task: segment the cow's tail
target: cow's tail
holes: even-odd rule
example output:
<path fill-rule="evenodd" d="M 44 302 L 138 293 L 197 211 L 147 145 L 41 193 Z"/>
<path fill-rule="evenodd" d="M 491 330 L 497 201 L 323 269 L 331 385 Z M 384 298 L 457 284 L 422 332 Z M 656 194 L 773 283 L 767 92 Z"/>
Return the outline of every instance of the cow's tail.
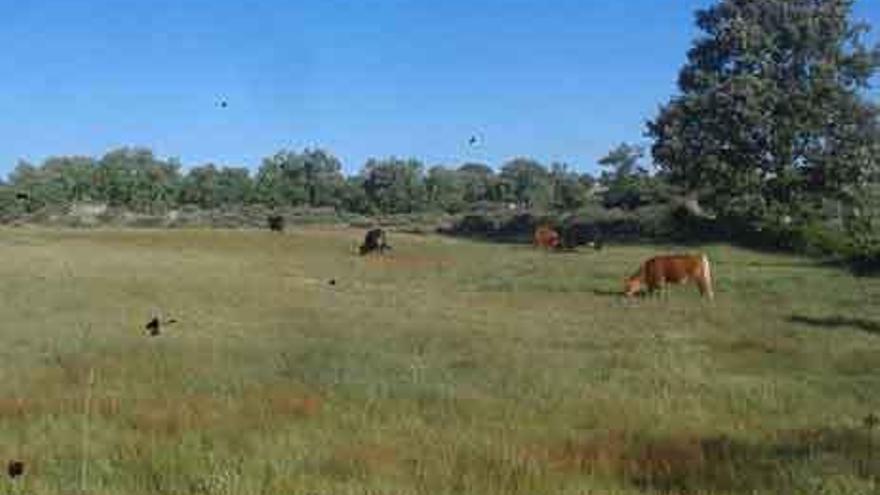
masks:
<path fill-rule="evenodd" d="M 714 298 L 713 285 L 710 263 L 707 255 L 704 252 L 701 256 L 702 270 L 704 279 L 703 284 L 705 285 L 704 292 L 710 300 Z"/>

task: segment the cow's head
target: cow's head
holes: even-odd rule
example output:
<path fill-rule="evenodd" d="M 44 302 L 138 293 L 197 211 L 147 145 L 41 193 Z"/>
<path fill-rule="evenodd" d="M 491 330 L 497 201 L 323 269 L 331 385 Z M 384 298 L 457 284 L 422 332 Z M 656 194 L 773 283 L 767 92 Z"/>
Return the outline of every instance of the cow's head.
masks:
<path fill-rule="evenodd" d="M 642 281 L 640 276 L 637 275 L 624 279 L 624 296 L 631 297 L 641 292 L 642 288 Z"/>

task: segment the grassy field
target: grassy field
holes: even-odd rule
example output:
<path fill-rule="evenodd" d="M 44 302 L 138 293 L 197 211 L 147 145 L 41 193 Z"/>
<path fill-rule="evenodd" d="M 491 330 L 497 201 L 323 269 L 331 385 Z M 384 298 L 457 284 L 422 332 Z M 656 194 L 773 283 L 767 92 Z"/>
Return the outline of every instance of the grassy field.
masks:
<path fill-rule="evenodd" d="M 672 246 L 610 247 L 601 252 L 547 254 L 526 246 L 487 244 L 428 236 L 390 235 L 395 250 L 386 257 L 356 257 L 352 253 L 361 231 L 312 228 L 278 235 L 260 231 L 102 231 L 0 230 L 0 318 L 4 345 L 0 351 L 0 460 L 21 459 L 27 464 L 24 478 L 0 481 L 1 493 L 92 494 L 639 494 L 643 493 L 768 494 L 866 494 L 880 491 L 880 426 L 871 435 L 862 418 L 880 409 L 880 280 L 860 279 L 802 258 L 762 254 L 721 246 L 704 246 L 714 263 L 716 302 L 701 302 L 695 287 L 674 288 L 670 297 L 625 301 L 618 296 L 623 278 L 651 253 L 675 250 Z M 180 321 L 157 338 L 144 336 L 143 326 L 155 308 Z"/>

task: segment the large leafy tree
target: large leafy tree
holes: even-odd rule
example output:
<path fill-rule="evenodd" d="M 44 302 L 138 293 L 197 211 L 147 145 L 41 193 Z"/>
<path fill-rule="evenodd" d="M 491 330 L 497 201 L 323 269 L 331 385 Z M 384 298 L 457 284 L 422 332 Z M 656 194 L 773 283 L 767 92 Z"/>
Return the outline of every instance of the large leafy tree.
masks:
<path fill-rule="evenodd" d="M 494 199 L 493 189 L 497 179 L 492 168 L 487 165 L 480 163 L 465 163 L 457 169 L 458 174 L 462 183 L 464 199 L 465 202 L 472 205 L 477 203 L 491 201 Z"/>
<path fill-rule="evenodd" d="M 53 157 L 46 160 L 41 167 L 41 174 L 57 185 L 58 189 L 61 190 L 65 201 L 82 201 L 92 199 L 94 192 L 93 187 L 97 169 L 95 160 L 88 157 L 73 156 L 69 157 Z"/>
<path fill-rule="evenodd" d="M 19 161 L 9 178 L 9 183 L 17 198 L 21 198 L 22 205 L 26 210 L 31 211 L 49 204 L 60 202 L 64 194 L 58 182 L 47 178 L 47 174 L 43 173 L 42 169 L 26 161 Z"/>
<path fill-rule="evenodd" d="M 582 207 L 587 201 L 590 191 L 589 184 L 570 168 L 567 164 L 561 163 L 552 163 L 550 169 L 550 179 L 552 186 L 551 203 L 554 208 L 558 210 L 572 210 Z"/>
<path fill-rule="evenodd" d="M 520 208 L 529 208 L 546 205 L 550 200 L 552 193 L 552 183 L 547 169 L 537 161 L 527 158 L 516 158 L 502 165 L 500 176 L 505 186 L 505 200 L 513 200 Z"/>
<path fill-rule="evenodd" d="M 603 202 L 606 207 L 615 208 L 634 209 L 653 200 L 653 183 L 649 171 L 642 163 L 644 152 L 639 146 L 622 143 L 612 150 L 605 156 L 599 160 L 599 165 L 605 169 L 600 176 L 600 182 L 605 189 L 603 196 Z"/>
<path fill-rule="evenodd" d="M 344 179 L 341 172 L 341 163 L 336 157 L 321 149 L 311 150 L 307 149 L 299 156 L 303 168 L 307 200 L 307 204 L 312 207 L 323 206 L 337 206 L 339 202 L 339 193 L 344 184 Z"/>
<path fill-rule="evenodd" d="M 182 203 L 196 204 L 204 208 L 215 208 L 222 205 L 240 205 L 250 201 L 254 186 L 246 168 L 218 168 L 213 163 L 202 166 L 192 168 L 187 174 L 183 181 L 180 194 L 180 199 Z"/>
<path fill-rule="evenodd" d="M 426 200 L 433 207 L 452 213 L 460 212 L 465 207 L 464 196 L 464 180 L 460 173 L 454 170 L 441 166 L 435 166 L 430 168 L 425 179 Z"/>
<path fill-rule="evenodd" d="M 173 159 L 167 161 L 156 158 L 151 150 L 137 147 L 133 148 L 125 147 L 108 152 L 99 160 L 94 176 L 94 197 L 116 206 L 125 206 L 136 211 L 157 212 L 175 203 L 181 179 L 179 163 Z"/>
<path fill-rule="evenodd" d="M 867 26 L 850 21 L 852 0 L 725 0 L 697 13 L 697 26 L 705 33 L 695 41 L 679 77 L 680 94 L 662 107 L 657 118 L 648 124 L 648 132 L 655 140 L 651 152 L 663 175 L 686 199 L 700 200 L 729 215 L 765 218 L 807 214 L 823 196 L 848 197 L 854 187 L 864 182 L 877 165 L 877 108 L 861 96 L 880 61 L 877 48 L 867 48 L 860 39 Z"/>
<path fill-rule="evenodd" d="M 249 203 L 253 200 L 254 186 L 248 169 L 243 167 L 223 167 L 220 171 L 217 178 L 217 193 L 221 204 L 240 204 Z"/>
<path fill-rule="evenodd" d="M 426 194 L 424 178 L 424 165 L 416 159 L 406 159 L 390 158 L 382 160 L 371 159 L 366 163 L 362 172 L 364 189 L 367 199 L 373 208 L 383 213 L 408 213 L 420 210 L 426 205 Z"/>
<path fill-rule="evenodd" d="M 340 195 L 342 203 L 341 205 L 343 210 L 364 214 L 372 212 L 372 206 L 366 192 L 365 183 L 365 178 L 361 175 L 355 175 L 346 178 Z"/>
<path fill-rule="evenodd" d="M 307 149 L 300 153 L 281 151 L 271 157 L 265 158 L 257 174 L 256 187 L 258 198 L 262 201 L 275 205 L 335 206 L 339 200 L 341 190 L 344 185 L 344 179 L 341 173 L 341 164 L 337 158 L 322 150 L 311 150 Z"/>

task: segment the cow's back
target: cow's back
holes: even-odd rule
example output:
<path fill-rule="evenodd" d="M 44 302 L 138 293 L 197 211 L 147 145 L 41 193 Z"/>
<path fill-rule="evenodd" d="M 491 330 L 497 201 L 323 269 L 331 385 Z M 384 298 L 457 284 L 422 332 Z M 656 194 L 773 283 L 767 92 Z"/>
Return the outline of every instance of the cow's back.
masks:
<path fill-rule="evenodd" d="M 703 255 L 665 255 L 654 257 L 645 262 L 645 267 L 644 269 L 646 282 L 649 287 L 656 287 L 666 282 L 675 283 L 684 283 L 691 280 L 697 280 L 702 277 Z"/>

